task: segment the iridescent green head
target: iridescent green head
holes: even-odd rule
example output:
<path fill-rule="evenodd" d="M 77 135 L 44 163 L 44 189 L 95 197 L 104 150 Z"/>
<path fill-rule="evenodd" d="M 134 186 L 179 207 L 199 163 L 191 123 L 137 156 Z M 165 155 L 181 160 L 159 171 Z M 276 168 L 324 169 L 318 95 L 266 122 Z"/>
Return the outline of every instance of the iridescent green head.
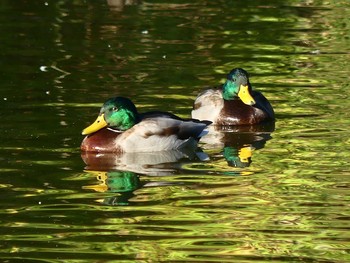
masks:
<path fill-rule="evenodd" d="M 123 131 L 129 129 L 136 124 L 138 115 L 137 110 L 134 104 L 129 99 L 122 97 L 116 97 L 107 100 L 103 105 L 97 118 L 95 122 L 88 127 L 83 130 L 82 134 L 85 135 L 90 134 L 99 130 L 107 126 L 113 128 Z"/>
<path fill-rule="evenodd" d="M 232 100 L 238 98 L 240 98 L 245 104 L 249 105 L 253 105 L 255 104 L 255 100 L 253 98 L 252 93 L 252 89 L 249 80 L 248 73 L 244 70 L 240 68 L 235 68 L 227 75 L 227 79 L 223 86 L 223 98 L 226 100 Z"/>

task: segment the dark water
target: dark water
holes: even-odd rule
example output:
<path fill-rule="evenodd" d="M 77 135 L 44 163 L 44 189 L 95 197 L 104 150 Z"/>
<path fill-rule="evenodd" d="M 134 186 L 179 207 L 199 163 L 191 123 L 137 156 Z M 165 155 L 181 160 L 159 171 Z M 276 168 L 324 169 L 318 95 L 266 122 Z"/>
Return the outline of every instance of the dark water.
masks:
<path fill-rule="evenodd" d="M 349 1 L 276 1 L 272 0 L 256 1 L 45 1 L 3 0 L 0 5 L 0 110 L 2 134 L 0 147 L 1 173 L 0 261 L 5 262 L 160 262 L 350 262 L 350 167 L 349 112 L 350 6 Z M 257 127 L 241 130 L 212 131 L 200 144 L 201 152 L 193 154 L 175 152 L 152 154 L 132 154 L 120 156 L 80 156 L 81 129 L 94 120 L 102 103 L 111 96 L 120 95 L 131 97 L 142 111 L 161 109 L 188 118 L 195 97 L 203 88 L 221 83 L 229 70 L 238 65 L 250 72 L 253 86 L 264 93 L 274 106 L 277 120 L 275 126 Z"/>

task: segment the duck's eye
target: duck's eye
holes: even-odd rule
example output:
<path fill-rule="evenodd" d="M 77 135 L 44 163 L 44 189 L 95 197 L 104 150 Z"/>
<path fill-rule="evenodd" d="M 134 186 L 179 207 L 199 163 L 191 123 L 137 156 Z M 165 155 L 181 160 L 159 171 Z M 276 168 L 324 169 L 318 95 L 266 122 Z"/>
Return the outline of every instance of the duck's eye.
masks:
<path fill-rule="evenodd" d="M 232 81 L 235 82 L 236 82 L 236 78 L 232 78 Z"/>
<path fill-rule="evenodd" d="M 118 108 L 116 107 L 111 107 L 113 108 L 109 108 L 109 112 L 118 111 Z"/>

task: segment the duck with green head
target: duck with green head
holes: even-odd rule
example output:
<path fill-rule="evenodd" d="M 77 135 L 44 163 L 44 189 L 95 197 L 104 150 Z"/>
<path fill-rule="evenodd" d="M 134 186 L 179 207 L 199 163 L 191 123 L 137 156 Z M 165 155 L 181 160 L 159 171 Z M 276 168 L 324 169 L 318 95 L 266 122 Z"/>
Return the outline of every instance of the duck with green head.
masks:
<path fill-rule="evenodd" d="M 107 100 L 103 105 L 95 122 L 83 130 L 82 135 L 87 135 L 84 139 L 81 145 L 81 150 L 85 152 L 114 152 L 118 153 L 129 152 L 150 152 L 172 150 L 180 150 L 184 148 L 195 148 L 200 138 L 207 133 L 205 129 L 211 122 L 191 119 L 186 120 L 167 112 L 155 111 L 140 114 L 131 100 L 123 97 L 116 97 Z"/>
<path fill-rule="evenodd" d="M 199 94 L 194 103 L 192 113 L 192 118 L 211 121 L 215 125 L 225 126 L 228 125 L 250 125 L 257 124 L 262 122 L 274 120 L 274 111 L 271 105 L 261 92 L 254 91 L 249 81 L 248 73 L 244 70 L 240 68 L 235 68 L 227 75 L 227 79 L 225 83 L 216 89 L 208 89 Z"/>

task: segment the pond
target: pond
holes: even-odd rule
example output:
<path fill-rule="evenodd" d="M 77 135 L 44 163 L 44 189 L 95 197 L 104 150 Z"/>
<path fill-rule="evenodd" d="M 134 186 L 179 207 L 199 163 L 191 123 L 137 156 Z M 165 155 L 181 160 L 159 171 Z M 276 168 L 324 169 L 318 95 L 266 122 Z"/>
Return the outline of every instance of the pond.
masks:
<path fill-rule="evenodd" d="M 190 1 L 186 0 L 166 1 L 80 0 L 16 1 L 4 0 L 0 5 L 0 48 L 1 52 L 0 95 L 2 137 L 0 146 L 1 228 L 0 261 L 5 262 L 345 262 L 350 261 L 350 144 L 349 135 L 350 9 L 349 1 L 322 0 Z M 155 110 L 167 111 L 188 119 L 195 98 L 203 89 L 222 84 L 228 72 L 237 66 L 248 70 L 253 88 L 262 92 L 275 108 L 276 122 L 270 125 L 235 127 L 219 130 L 211 127 L 208 136 L 203 137 L 196 152 L 168 152 L 115 155 L 95 155 L 80 153 L 81 130 L 95 119 L 103 102 L 113 96 L 131 97 L 141 112 Z"/>

